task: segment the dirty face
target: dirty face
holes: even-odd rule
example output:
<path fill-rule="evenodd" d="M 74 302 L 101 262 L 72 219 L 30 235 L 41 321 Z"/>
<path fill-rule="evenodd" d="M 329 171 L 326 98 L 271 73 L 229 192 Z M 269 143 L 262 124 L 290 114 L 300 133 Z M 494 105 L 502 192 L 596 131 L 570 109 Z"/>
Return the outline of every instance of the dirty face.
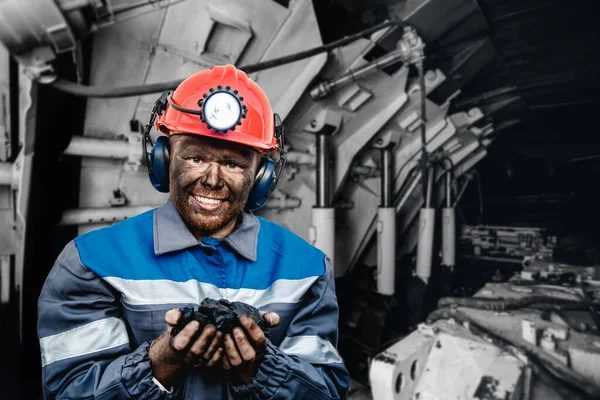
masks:
<path fill-rule="evenodd" d="M 180 135 L 170 136 L 170 194 L 179 213 L 190 230 L 198 240 L 207 236 L 221 238 L 227 236 L 235 227 L 237 218 L 243 211 L 254 182 L 254 178 L 260 161 L 260 154 L 250 147 L 231 142 L 195 135 Z"/>

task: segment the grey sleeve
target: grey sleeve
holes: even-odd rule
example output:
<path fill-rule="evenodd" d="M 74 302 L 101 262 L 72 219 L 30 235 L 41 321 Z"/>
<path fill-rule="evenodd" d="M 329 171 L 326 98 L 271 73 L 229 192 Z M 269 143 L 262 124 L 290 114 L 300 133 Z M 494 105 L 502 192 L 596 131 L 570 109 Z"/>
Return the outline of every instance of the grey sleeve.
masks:
<path fill-rule="evenodd" d="M 309 290 L 299 311 L 294 317 L 287 330 L 286 337 L 278 348 L 268 341 L 268 350 L 256 376 L 249 385 L 231 386 L 236 397 L 266 400 L 283 399 L 311 399 L 334 400 L 346 398 L 350 382 L 350 375 L 337 351 L 339 310 L 335 290 L 335 283 L 329 259 L 325 257 L 325 274 L 318 279 Z"/>
<path fill-rule="evenodd" d="M 177 398 L 177 394 L 163 391 L 154 383 L 148 352 L 149 343 L 145 343 L 135 349 L 131 347 L 126 325 L 120 313 L 118 294 L 103 280 L 82 264 L 75 243 L 71 241 L 59 255 L 45 282 L 38 301 L 38 334 L 41 350 L 43 391 L 45 399 L 129 399 L 133 398 L 156 399 L 166 399 Z"/>

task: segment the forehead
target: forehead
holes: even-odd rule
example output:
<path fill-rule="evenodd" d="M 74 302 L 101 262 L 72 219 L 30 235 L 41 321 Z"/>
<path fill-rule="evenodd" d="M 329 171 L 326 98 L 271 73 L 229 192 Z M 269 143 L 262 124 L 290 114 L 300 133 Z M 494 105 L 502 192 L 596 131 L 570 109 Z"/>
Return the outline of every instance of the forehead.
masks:
<path fill-rule="evenodd" d="M 171 136 L 172 147 L 171 151 L 200 150 L 206 152 L 220 152 L 226 154 L 234 154 L 246 158 L 253 158 L 260 153 L 259 152 L 248 146 L 237 143 L 199 135 L 183 134 L 178 134 Z"/>

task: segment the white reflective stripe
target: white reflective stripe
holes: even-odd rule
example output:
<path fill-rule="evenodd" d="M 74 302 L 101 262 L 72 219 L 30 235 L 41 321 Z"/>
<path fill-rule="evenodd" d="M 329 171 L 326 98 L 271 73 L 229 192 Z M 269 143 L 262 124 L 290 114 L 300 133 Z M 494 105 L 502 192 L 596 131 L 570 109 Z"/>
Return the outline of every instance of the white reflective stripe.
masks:
<path fill-rule="evenodd" d="M 319 277 L 315 276 L 297 280 L 277 280 L 269 288 L 261 290 L 244 288 L 238 289 L 225 288 L 220 289 L 213 285 L 193 280 L 178 282 L 167 280 L 132 280 L 113 277 L 104 278 L 110 285 L 123 294 L 123 299 L 130 305 L 140 305 L 190 303 L 198 304 L 205 298 L 212 298 L 217 299 L 224 298 L 230 301 L 241 301 L 252 305 L 258 308 L 268 304 L 277 303 L 296 303 L 300 301 L 306 292 Z"/>
<path fill-rule="evenodd" d="M 295 355 L 301 357 L 310 363 L 319 364 L 342 363 L 342 360 L 332 343 L 318 336 L 295 336 L 293 337 L 286 337 L 279 346 L 280 350 L 289 355 Z"/>
<path fill-rule="evenodd" d="M 128 304 L 135 305 L 190 303 L 198 303 L 203 299 L 207 297 L 212 298 L 222 298 L 221 294 L 217 287 L 211 284 L 203 283 L 193 280 L 185 282 L 178 282 L 167 280 L 133 280 L 114 277 L 107 277 L 103 279 L 117 290 L 122 293 L 124 299 Z"/>
<path fill-rule="evenodd" d="M 84 355 L 124 345 L 129 343 L 129 338 L 124 321 L 115 317 L 111 317 L 104 319 L 92 322 L 74 329 L 57 334 L 45 337 L 40 339 L 40 343 L 42 363 L 42 367 L 61 360 Z"/>
<path fill-rule="evenodd" d="M 274 282 L 269 288 L 263 290 L 245 289 L 247 288 L 237 289 L 226 289 L 226 298 L 231 301 L 238 301 L 253 305 L 258 308 L 268 304 L 279 303 L 296 303 L 300 301 L 308 290 L 319 277 L 314 276 L 298 280 L 287 280 L 281 279 Z"/>

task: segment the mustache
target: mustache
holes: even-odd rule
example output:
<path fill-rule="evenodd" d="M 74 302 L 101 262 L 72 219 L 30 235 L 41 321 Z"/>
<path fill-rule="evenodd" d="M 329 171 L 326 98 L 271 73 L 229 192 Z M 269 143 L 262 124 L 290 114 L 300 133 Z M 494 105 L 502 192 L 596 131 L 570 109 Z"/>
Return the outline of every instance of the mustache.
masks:
<path fill-rule="evenodd" d="M 230 193 L 225 187 L 221 189 L 217 190 L 212 190 L 202 185 L 192 184 L 186 188 L 185 192 L 192 196 L 198 196 L 210 198 L 215 198 L 225 200 L 230 200 Z"/>

